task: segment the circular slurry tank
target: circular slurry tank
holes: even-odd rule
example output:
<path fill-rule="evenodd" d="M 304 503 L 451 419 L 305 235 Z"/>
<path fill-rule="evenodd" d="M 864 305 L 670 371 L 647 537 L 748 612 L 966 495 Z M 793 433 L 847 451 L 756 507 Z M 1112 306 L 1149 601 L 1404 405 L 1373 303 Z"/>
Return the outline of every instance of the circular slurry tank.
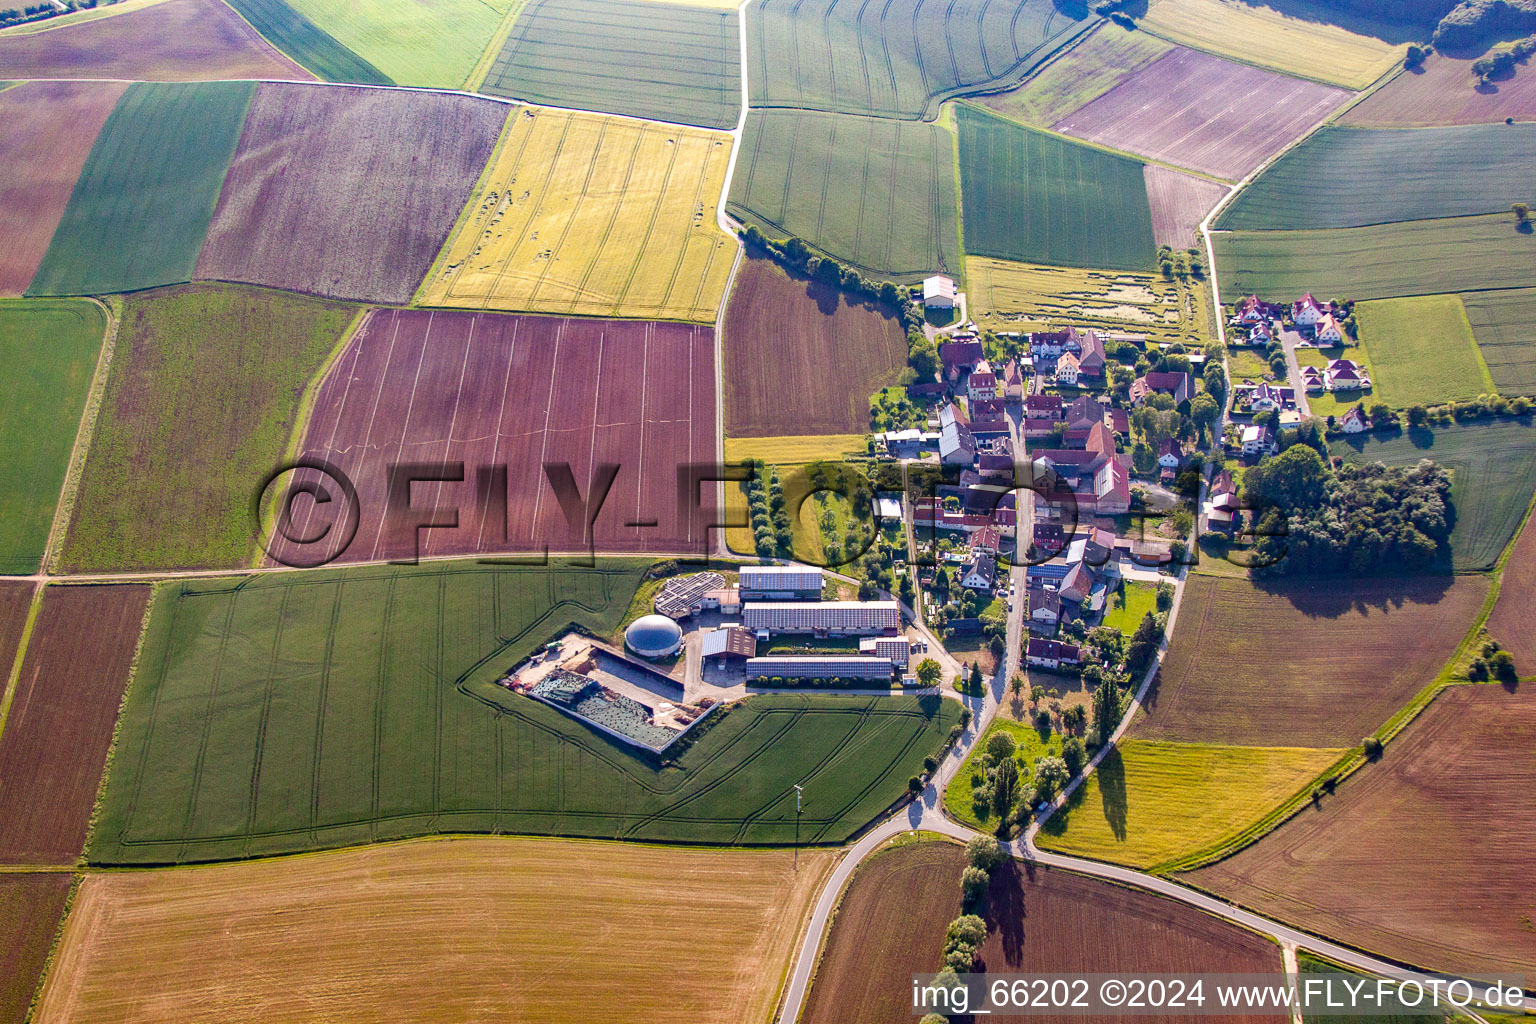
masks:
<path fill-rule="evenodd" d="M 675 621 L 663 615 L 651 614 L 635 620 L 625 631 L 625 645 L 635 653 L 648 658 L 662 658 L 675 654 L 681 646 L 683 637 L 682 631 Z"/>

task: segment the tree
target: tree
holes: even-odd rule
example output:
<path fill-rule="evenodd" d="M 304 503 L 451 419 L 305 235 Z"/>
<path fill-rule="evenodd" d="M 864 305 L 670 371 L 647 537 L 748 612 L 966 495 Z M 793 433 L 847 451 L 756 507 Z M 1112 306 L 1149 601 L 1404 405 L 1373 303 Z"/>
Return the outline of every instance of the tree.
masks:
<path fill-rule="evenodd" d="M 1525 224 L 1529 218 L 1530 214 L 1530 205 L 1524 202 L 1516 202 L 1512 204 L 1511 209 L 1515 216 L 1518 224 Z"/>
<path fill-rule="evenodd" d="M 1243 479 L 1244 498 L 1252 505 L 1262 507 L 1280 507 L 1288 510 L 1316 508 L 1323 502 L 1328 475 L 1327 466 L 1316 450 L 1307 445 L 1297 445 L 1276 456 L 1267 458 L 1248 470 Z"/>
<path fill-rule="evenodd" d="M 919 332 L 916 340 L 909 345 L 908 363 L 919 382 L 929 383 L 935 380 L 940 368 L 940 362 L 935 345 Z"/>
<path fill-rule="evenodd" d="M 1025 685 L 1024 678 L 1021 674 L 1016 673 L 1013 677 L 1010 684 L 1010 689 L 1013 695 L 1016 699 L 1020 698 Z"/>
<path fill-rule="evenodd" d="M 1106 679 L 1095 689 L 1092 700 L 1094 729 L 1101 743 L 1107 742 L 1118 725 L 1123 714 L 1123 704 L 1119 687 L 1111 680 Z"/>
<path fill-rule="evenodd" d="M 979 690 L 983 685 L 983 676 L 978 662 L 972 665 L 969 678 L 969 684 L 972 689 Z"/>
<path fill-rule="evenodd" d="M 918 1024 L 949 1024 L 949 1019 L 943 1015 L 938 1013 L 929 1013 L 920 1018 Z"/>
<path fill-rule="evenodd" d="M 998 730 L 990 734 L 985 745 L 986 752 L 996 763 L 1012 757 L 1016 750 L 1016 744 L 1013 738 L 1008 732 Z"/>
<path fill-rule="evenodd" d="M 1209 362 L 1203 372 L 1203 378 L 1207 392 L 1213 396 L 1219 405 L 1224 405 L 1228 395 L 1228 382 L 1225 369 L 1221 361 Z"/>
<path fill-rule="evenodd" d="M 1426 48 L 1416 44 L 1411 44 L 1406 51 L 1403 61 L 1404 69 L 1413 70 L 1423 64 L 1429 52 Z"/>
<path fill-rule="evenodd" d="M 969 840 L 966 847 L 969 864 L 988 872 L 996 868 L 1004 859 L 1002 851 L 996 839 L 992 836 L 978 835 Z"/>
<path fill-rule="evenodd" d="M 938 685 L 942 677 L 942 667 L 934 658 L 926 658 L 917 665 L 916 675 L 920 683 L 924 686 L 930 687 Z"/>
<path fill-rule="evenodd" d="M 1065 765 L 1070 777 L 1074 777 L 1081 772 L 1087 760 L 1086 746 L 1081 738 L 1072 736 L 1063 741 L 1061 759 Z M 1073 709 L 1081 713 L 1082 709 L 1080 705 L 1075 705 Z"/>
<path fill-rule="evenodd" d="M 1035 783 L 1037 799 L 1050 801 L 1071 778 L 1072 774 L 1062 757 L 1048 756 L 1039 759 L 1035 766 Z"/>
<path fill-rule="evenodd" d="M 987 931 L 985 921 L 977 915 L 969 914 L 954 919 L 947 928 L 944 950 L 944 966 L 959 973 L 968 973 L 974 963 L 976 954 L 985 942 Z"/>
<path fill-rule="evenodd" d="M 923 780 L 918 776 L 913 776 L 909 778 L 908 786 L 909 792 L 915 795 L 921 793 L 924 788 Z"/>
<path fill-rule="evenodd" d="M 968 866 L 962 870 L 961 883 L 964 901 L 967 906 L 972 906 L 986 893 L 990 878 L 987 871 L 974 866 Z"/>
<path fill-rule="evenodd" d="M 995 770 L 992 786 L 992 801 L 993 809 L 1001 823 L 1005 821 L 1018 796 L 1019 775 L 1017 762 L 1011 757 L 1000 762 Z"/>
<path fill-rule="evenodd" d="M 1212 429 L 1220 416 L 1220 407 L 1214 398 L 1208 393 L 1203 392 L 1195 396 L 1191 403 L 1190 412 L 1191 418 L 1201 430 L 1208 431 Z"/>
<path fill-rule="evenodd" d="M 1175 595 L 1175 588 L 1172 582 L 1164 580 L 1158 583 L 1156 595 L 1156 606 L 1158 611 L 1168 611 L 1172 606 Z"/>

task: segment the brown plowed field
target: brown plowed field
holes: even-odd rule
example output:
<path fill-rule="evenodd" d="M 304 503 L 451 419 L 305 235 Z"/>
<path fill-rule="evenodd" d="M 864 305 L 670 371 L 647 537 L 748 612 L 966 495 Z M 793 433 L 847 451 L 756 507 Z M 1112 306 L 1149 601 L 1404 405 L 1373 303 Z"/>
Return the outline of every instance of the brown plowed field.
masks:
<path fill-rule="evenodd" d="M 987 899 L 988 938 L 981 954 L 987 972 L 1008 973 L 1144 972 L 1149 973 L 1273 973 L 1282 969 L 1281 949 L 1266 938 L 1172 900 L 1071 872 L 1037 868 L 1032 871 L 1019 861 L 1012 861 L 995 871 Z M 1100 1024 L 1124 1024 L 1126 1017 L 1063 1016 L 1049 1019 Z M 1230 1015 L 1200 1019 L 1231 1022 L 1273 1022 L 1275 1017 Z"/>
<path fill-rule="evenodd" d="M 1152 216 L 1154 239 L 1158 245 L 1167 245 L 1180 249 L 1201 245 L 1198 235 L 1199 225 L 1206 215 L 1227 193 L 1228 189 L 1220 183 L 1155 164 L 1146 164 L 1143 169 Z"/>
<path fill-rule="evenodd" d="M 33 583 L 25 581 L 0 581 L 0 671 L 7 679 L 14 662 L 16 647 L 24 627 L 33 594 Z"/>
<path fill-rule="evenodd" d="M 986 972 L 1275 972 L 1281 967 L 1280 949 L 1266 939 L 1176 902 L 1069 872 L 1044 869 L 1029 870 L 1013 860 L 995 871 L 985 910 L 990 933 L 982 952 Z M 947 842 L 920 842 L 880 853 L 861 866 L 841 900 L 807 1000 L 803 1024 L 900 1024 L 912 1021 L 910 975 L 936 971 L 948 922 L 959 914 L 959 876 L 966 863 L 963 847 Z M 1082 1021 L 1081 1017 L 1048 1017 L 1041 1020 Z M 1251 1018 L 1223 1017 L 1211 1020 L 1245 1021 Z"/>
<path fill-rule="evenodd" d="M 0 73 L 11 79 L 106 78 L 146 81 L 189 81 L 243 79 L 311 80 L 315 77 L 282 55 L 229 7 L 216 0 L 170 0 L 144 9 L 27 35 L 0 37 Z"/>
<path fill-rule="evenodd" d="M 1052 125 L 1056 131 L 1236 181 L 1309 128 L 1350 96 L 1348 91 L 1225 60 L 1181 46 L 1105 94 Z"/>
<path fill-rule="evenodd" d="M 571 529 L 544 466 L 568 465 L 582 500 L 592 495 L 593 479 L 605 464 L 619 469 L 593 524 L 593 542 L 603 551 L 704 552 L 714 489 L 708 486 L 692 513 L 679 506 L 678 467 L 717 459 L 712 329 L 673 322 L 587 320 L 459 312 L 386 310 L 373 313 L 325 379 L 304 442 L 304 454 L 326 458 L 347 473 L 359 492 L 360 526 L 342 561 L 408 557 L 415 551 L 411 529 L 387 534 L 384 528 L 387 465 L 398 462 L 463 461 L 465 483 L 415 484 L 411 507 L 428 519 L 435 502 L 444 510 L 459 509 L 459 528 L 421 531 L 422 557 L 502 551 L 584 550 L 581 508 Z M 502 536 L 495 504 L 483 516 L 476 497 L 480 467 L 507 466 L 506 534 Z M 310 535 L 309 499 L 300 497 L 294 507 L 300 535 Z"/>
<path fill-rule="evenodd" d="M 1260 746 L 1347 747 L 1374 731 L 1437 675 L 1471 625 L 1487 593 L 1488 582 L 1478 575 L 1279 584 L 1190 575 L 1160 682 L 1150 693 L 1131 730 L 1139 738 Z"/>
<path fill-rule="evenodd" d="M 0 745 L 0 822 L 0 863 L 71 864 L 81 853 L 149 596 L 151 586 L 122 586 L 49 586 L 28 646 Z"/>
<path fill-rule="evenodd" d="M 1503 571 L 1499 596 L 1487 622 L 1487 631 L 1515 656 L 1517 672 L 1523 677 L 1536 676 L 1536 529 L 1527 521 Z"/>
<path fill-rule="evenodd" d="M 837 289 L 823 283 L 792 279 L 768 259 L 753 259 L 743 262 L 727 307 L 724 328 L 724 394 L 727 434 L 732 437 L 861 434 L 869 429 L 869 397 L 881 388 L 898 382 L 906 363 L 907 345 L 899 322 L 874 307 L 850 303 Z"/>
<path fill-rule="evenodd" d="M 26 82 L 0 94 L 0 165 L 7 169 L 0 181 L 0 237 L 6 240 L 0 251 L 0 296 L 21 295 L 30 284 L 71 196 L 76 180 L 102 126 L 127 85 L 123 83 Z"/>
<path fill-rule="evenodd" d="M 1362 126 L 1402 127 L 1499 122 L 1510 116 L 1517 121 L 1536 120 L 1536 77 L 1529 62 L 1517 68 L 1514 74 L 1477 89 L 1470 68 L 1474 58 L 1455 58 L 1432 53 L 1418 71 L 1405 71 L 1347 112 L 1339 123 Z"/>
<path fill-rule="evenodd" d="M 188 1024 L 209 1021 L 515 1021 L 521 1024 L 562 1024 L 571 1020 L 684 1023 L 768 1021 L 811 903 L 838 857 L 834 851 L 741 851 L 699 850 L 579 841 L 478 838 L 391 844 L 325 854 L 183 869 L 92 874 L 81 886 L 35 1019 L 41 1022 Z"/>
<path fill-rule="evenodd" d="M 24 1024 L 62 913 L 72 877 L 68 872 L 26 874 L 0 874 L 0 952 L 5 953 L 0 959 L 0 1024 Z"/>
<path fill-rule="evenodd" d="M 477 97 L 393 90 L 266 83 L 258 87 L 196 269 L 197 278 L 251 283 L 331 297 L 395 303 L 408 302 L 449 234 L 496 143 L 510 107 Z"/>
<path fill-rule="evenodd" d="M 948 923 L 961 912 L 959 877 L 967 862 L 964 847 L 949 842 L 926 841 L 879 852 L 859 867 L 842 896 L 821 954 L 801 1019 L 802 1024 L 899 1024 L 912 1024 L 910 975 L 937 971 Z"/>
<path fill-rule="evenodd" d="M 1531 897 L 1536 855 L 1529 824 L 1536 819 L 1536 772 L 1530 739 L 1536 734 L 1536 690 L 1527 685 L 1515 694 L 1496 684 L 1448 688 L 1385 749 L 1383 759 L 1356 772 L 1316 809 L 1309 806 L 1257 844 L 1187 877 L 1193 883 L 1278 919 L 1411 965 L 1447 972 L 1536 972 L 1536 916 Z"/>

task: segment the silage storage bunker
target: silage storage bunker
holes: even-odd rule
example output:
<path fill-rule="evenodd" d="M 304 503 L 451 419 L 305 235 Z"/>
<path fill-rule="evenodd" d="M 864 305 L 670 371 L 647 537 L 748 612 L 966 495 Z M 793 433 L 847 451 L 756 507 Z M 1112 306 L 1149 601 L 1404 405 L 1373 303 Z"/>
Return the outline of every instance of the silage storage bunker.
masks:
<path fill-rule="evenodd" d="M 665 616 L 657 614 L 648 614 L 634 621 L 625 631 L 625 644 L 633 652 L 645 658 L 663 658 L 675 654 L 681 646 L 683 634 L 676 622 Z"/>

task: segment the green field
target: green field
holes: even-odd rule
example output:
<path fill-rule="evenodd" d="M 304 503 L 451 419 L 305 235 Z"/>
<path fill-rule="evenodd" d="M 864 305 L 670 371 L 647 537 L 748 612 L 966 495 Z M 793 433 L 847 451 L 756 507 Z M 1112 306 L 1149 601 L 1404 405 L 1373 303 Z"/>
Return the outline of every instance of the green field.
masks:
<path fill-rule="evenodd" d="M 1399 410 L 1415 404 L 1429 405 L 1456 400 L 1469 400 L 1496 390 L 1482 359 L 1460 299 L 1453 294 L 1363 302 L 1354 307 L 1362 346 L 1370 353 L 1374 397 Z"/>
<path fill-rule="evenodd" d="M 984 737 L 974 748 L 944 793 L 945 810 L 956 819 L 977 829 L 991 829 L 997 825 L 989 807 L 984 814 L 978 814 L 973 797 L 972 779 L 985 774 L 981 762 L 985 754 L 985 739 L 997 732 L 1007 732 L 1015 741 L 1021 781 L 1029 781 L 1033 776 L 1033 764 L 1042 756 L 1060 756 L 1063 739 L 1062 733 L 1054 729 L 1044 734 L 1032 725 L 1013 721 L 999 714 L 988 728 Z"/>
<path fill-rule="evenodd" d="M 1461 298 L 1479 347 L 1498 390 L 1505 395 L 1536 395 L 1536 287 L 1462 294 Z"/>
<path fill-rule="evenodd" d="M 1018 261 L 1120 270 L 1154 269 L 1156 249 L 1142 163 L 1003 119 L 974 106 L 962 104 L 956 109 L 966 249 L 970 253 Z"/>
<path fill-rule="evenodd" d="M 1357 228 L 1306 231 L 1216 232 L 1212 236 L 1224 297 L 1256 293 L 1275 301 L 1287 301 L 1308 291 L 1320 296 L 1348 299 L 1368 299 L 1529 286 L 1536 261 L 1536 234 L 1517 232 L 1510 214 L 1417 221 Z"/>
<path fill-rule="evenodd" d="M 1455 569 L 1465 571 L 1491 569 L 1519 526 L 1536 490 L 1536 427 L 1528 420 L 1506 419 L 1438 429 L 1411 430 L 1400 435 L 1359 437 L 1334 443 L 1334 452 L 1353 461 L 1379 461 L 1390 465 L 1411 466 L 1426 457 L 1452 470 L 1456 520 L 1450 542 Z"/>
<path fill-rule="evenodd" d="M 97 138 L 46 253 L 27 295 L 109 294 L 190 281 L 256 85 L 247 81 L 185 84 L 135 83 L 126 90 Z"/>
<path fill-rule="evenodd" d="M 758 0 L 747 7 L 749 78 L 752 107 L 799 108 L 928 120 L 937 118 L 939 99 L 980 88 L 1016 83 L 1064 45 L 1099 22 L 1083 5 L 1055 0 L 954 0 L 946 5 L 918 0 L 888 0 L 882 5 L 834 0 Z"/>
<path fill-rule="evenodd" d="M 976 101 L 997 112 L 1026 123 L 1046 127 L 1060 120 L 1116 86 L 1172 49 L 1172 44 L 1144 32 L 1126 29 L 1115 23 L 1106 21 L 1100 27 L 1053 60 L 1016 89 L 976 97 Z"/>
<path fill-rule="evenodd" d="M 388 85 L 393 83 L 387 75 L 347 47 L 283 0 L 228 0 L 229 5 L 280 51 L 325 81 Z"/>
<path fill-rule="evenodd" d="M 1125 582 L 1122 589 L 1111 593 L 1106 604 L 1102 624 L 1119 630 L 1128 635 L 1132 634 L 1147 614 L 1157 612 L 1157 584 Z"/>
<path fill-rule="evenodd" d="M 742 107 L 739 28 L 737 11 L 633 0 L 529 0 L 517 17 L 509 37 L 491 66 L 481 92 L 560 107 L 604 112 L 714 128 L 736 128 Z"/>
<path fill-rule="evenodd" d="M 143 570 L 200 567 L 234 567 L 247 563 L 254 551 L 253 503 L 266 477 L 280 462 L 293 430 L 302 392 L 345 331 L 355 312 L 351 307 L 287 293 L 224 285 L 191 285 L 127 298 L 102 407 L 86 462 L 62 562 L 73 570 Z"/>
<path fill-rule="evenodd" d="M 449 562 L 418 566 L 377 566 L 169 584 L 158 593 L 89 858 L 101 864 L 208 860 L 329 847 L 422 834 L 491 831 L 720 844 L 795 842 L 795 782 L 805 787 L 797 838 L 804 843 L 840 843 L 899 796 L 925 756 L 937 753 L 958 717 L 958 704 L 937 698 L 755 697 L 719 710 L 661 764 L 495 682 L 540 644 L 572 623 L 603 636 L 615 630 L 646 567 L 639 562 L 521 567 Z"/>
<path fill-rule="evenodd" d="M 1235 197 L 1223 211 L 1215 227 L 1234 230 L 1266 230 L 1338 228 L 1509 211 L 1514 200 L 1536 201 L 1530 172 L 1536 164 L 1536 122 L 1402 129 L 1361 128 L 1335 125 L 1323 128 L 1286 154 Z"/>
<path fill-rule="evenodd" d="M 832 256 L 879 276 L 912 279 L 944 270 L 957 275 L 960 267 L 954 170 L 954 135 L 940 125 L 810 112 L 752 110 L 747 119 L 741 154 L 733 179 L 728 211 L 745 221 L 757 223 L 770 236 L 796 235 Z"/>
<path fill-rule="evenodd" d="M 47 539 L 106 328 L 106 316 L 97 304 L 84 300 L 21 300 L 0 300 L 0 362 L 6 369 L 0 376 L 0 574 L 29 574 L 39 570 Z"/>
<path fill-rule="evenodd" d="M 1117 745 L 1068 801 L 1068 807 L 1044 823 L 1036 841 L 1044 849 L 1146 868 L 1201 850 L 1239 832 L 1303 788 L 1338 758 L 1343 751 L 1311 748 L 1248 747 L 1138 740 L 1126 740 Z"/>
<path fill-rule="evenodd" d="M 321 0 L 287 0 L 288 5 L 393 81 L 402 85 L 451 88 L 464 86 L 474 66 L 515 0 L 356 0 L 343 4 Z"/>

